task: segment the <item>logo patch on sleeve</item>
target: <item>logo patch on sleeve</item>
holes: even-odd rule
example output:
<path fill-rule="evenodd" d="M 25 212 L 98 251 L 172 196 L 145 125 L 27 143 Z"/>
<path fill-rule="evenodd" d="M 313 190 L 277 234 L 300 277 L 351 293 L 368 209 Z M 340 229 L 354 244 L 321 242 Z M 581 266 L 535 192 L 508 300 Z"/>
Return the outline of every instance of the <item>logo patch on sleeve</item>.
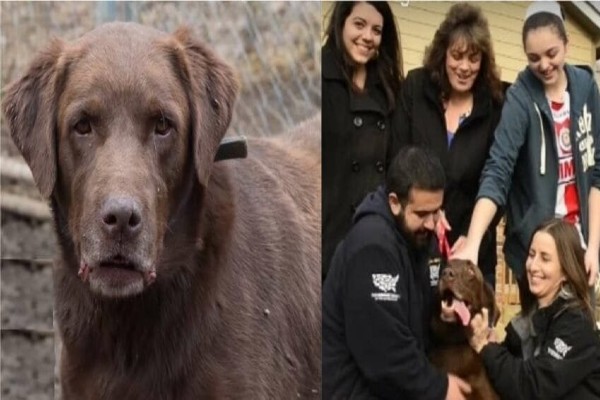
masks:
<path fill-rule="evenodd" d="M 390 274 L 372 274 L 373 283 L 375 287 L 381 291 L 381 292 L 371 294 L 372 298 L 377 301 L 396 301 L 401 297 L 397 292 L 397 283 L 399 278 L 399 274 L 394 276 Z"/>
<path fill-rule="evenodd" d="M 562 360 L 572 348 L 572 346 L 568 346 L 562 339 L 558 338 L 556 338 L 553 343 L 554 347 L 554 348 L 549 347 L 548 349 L 548 353 L 553 357 L 558 360 Z"/>
<path fill-rule="evenodd" d="M 436 257 L 429 260 L 429 270 L 430 286 L 433 287 L 437 287 L 439 282 L 439 277 L 441 265 L 441 259 L 440 257 Z"/>

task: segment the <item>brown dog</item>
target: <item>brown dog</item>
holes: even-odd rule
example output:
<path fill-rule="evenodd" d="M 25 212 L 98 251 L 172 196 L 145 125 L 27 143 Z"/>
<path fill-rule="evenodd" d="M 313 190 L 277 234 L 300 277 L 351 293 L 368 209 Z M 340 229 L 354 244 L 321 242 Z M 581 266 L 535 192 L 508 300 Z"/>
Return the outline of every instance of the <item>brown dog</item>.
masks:
<path fill-rule="evenodd" d="M 71 45 L 56 40 L 34 60 L 28 72 L 8 88 L 3 106 L 13 138 L 30 167 L 41 193 L 51 201 L 61 252 L 55 268 L 56 315 L 63 344 L 61 360 L 61 380 L 65 399 L 130 399 L 275 399 L 320 397 L 320 189 L 319 118 L 303 128 L 304 138 L 250 140 L 248 159 L 214 162 L 220 142 L 228 126 L 238 86 L 232 70 L 184 28 L 171 35 L 135 24 L 111 23 L 90 32 Z"/>
<path fill-rule="evenodd" d="M 472 388 L 472 392 L 468 399 L 473 400 L 494 400 L 499 398 L 493 389 L 487 377 L 481 358 L 470 346 L 468 342 L 468 337 L 470 330 L 469 324 L 472 316 L 480 312 L 483 307 L 488 308 L 490 318 L 496 323 L 499 317 L 499 313 L 494 294 L 490 285 L 484 281 L 480 269 L 469 261 L 457 260 L 450 260 L 442 272 L 438 286 L 440 299 L 439 307 L 434 314 L 432 324 L 433 333 L 439 345 L 430 356 L 432 363 L 445 371 L 455 374 L 468 382 Z"/>

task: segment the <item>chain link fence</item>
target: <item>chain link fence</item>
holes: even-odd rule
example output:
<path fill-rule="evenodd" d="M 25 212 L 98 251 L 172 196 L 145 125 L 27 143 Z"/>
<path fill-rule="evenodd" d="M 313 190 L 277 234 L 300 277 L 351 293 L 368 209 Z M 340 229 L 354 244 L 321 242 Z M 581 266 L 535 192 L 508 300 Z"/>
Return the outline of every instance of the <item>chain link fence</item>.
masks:
<path fill-rule="evenodd" d="M 203 40 L 212 46 L 218 54 L 236 67 L 242 86 L 230 130 L 232 134 L 257 135 L 272 135 L 283 131 L 320 110 L 320 37 L 321 5 L 317 2 L 65 2 L 2 2 L 1 7 L 1 26 L 0 47 L 2 55 L 0 87 L 3 87 L 22 73 L 37 51 L 43 48 L 51 37 L 73 40 L 101 23 L 115 20 L 134 21 L 172 33 L 179 25 L 187 25 Z"/>

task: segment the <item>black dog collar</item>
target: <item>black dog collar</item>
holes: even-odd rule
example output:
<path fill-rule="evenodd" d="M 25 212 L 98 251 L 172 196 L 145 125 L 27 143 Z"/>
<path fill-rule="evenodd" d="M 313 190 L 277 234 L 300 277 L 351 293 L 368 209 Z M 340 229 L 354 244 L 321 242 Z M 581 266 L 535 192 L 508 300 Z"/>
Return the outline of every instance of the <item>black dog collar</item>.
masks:
<path fill-rule="evenodd" d="M 234 138 L 226 138 L 222 140 L 217 151 L 214 161 L 218 161 L 231 159 L 242 158 L 246 158 L 247 154 L 247 142 L 246 137 L 242 136 Z"/>

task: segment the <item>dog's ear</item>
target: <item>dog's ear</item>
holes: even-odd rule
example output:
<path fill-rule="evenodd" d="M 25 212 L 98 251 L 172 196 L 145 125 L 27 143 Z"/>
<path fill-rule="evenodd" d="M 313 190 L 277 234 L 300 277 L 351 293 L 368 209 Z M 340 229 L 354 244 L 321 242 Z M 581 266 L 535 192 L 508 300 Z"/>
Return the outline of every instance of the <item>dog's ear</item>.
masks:
<path fill-rule="evenodd" d="M 492 326 L 496 326 L 496 325 L 500 318 L 500 311 L 496 301 L 494 291 L 489 283 L 484 281 L 483 283 L 484 289 L 484 305 L 488 310 L 488 317 L 492 322 Z"/>
<path fill-rule="evenodd" d="M 173 35 L 177 43 L 174 55 L 179 66 L 182 77 L 189 88 L 188 92 L 189 98 L 194 148 L 194 161 L 198 178 L 201 184 L 207 185 L 213 163 L 220 143 L 230 123 L 239 85 L 232 68 L 215 55 L 209 48 L 192 37 L 189 29 L 184 27 L 177 30 Z"/>
<path fill-rule="evenodd" d="M 58 88 L 61 75 L 59 61 L 63 48 L 63 43 L 58 40 L 54 40 L 47 49 L 39 54 L 33 61 L 25 75 L 10 85 L 6 90 L 6 94 L 2 102 L 2 106 L 12 138 L 31 170 L 36 184 L 42 195 L 46 198 L 50 197 L 55 186 L 57 173 L 56 159 L 56 110 L 59 92 Z"/>
<path fill-rule="evenodd" d="M 465 262 L 468 269 L 472 271 L 475 275 L 478 282 L 480 282 L 483 286 L 483 290 L 482 307 L 488 308 L 488 315 L 492 323 L 493 320 L 493 326 L 496 325 L 500 317 L 500 311 L 495 298 L 495 293 L 492 287 L 484 278 L 480 268 L 469 260 L 454 260 L 450 262 Z"/>

